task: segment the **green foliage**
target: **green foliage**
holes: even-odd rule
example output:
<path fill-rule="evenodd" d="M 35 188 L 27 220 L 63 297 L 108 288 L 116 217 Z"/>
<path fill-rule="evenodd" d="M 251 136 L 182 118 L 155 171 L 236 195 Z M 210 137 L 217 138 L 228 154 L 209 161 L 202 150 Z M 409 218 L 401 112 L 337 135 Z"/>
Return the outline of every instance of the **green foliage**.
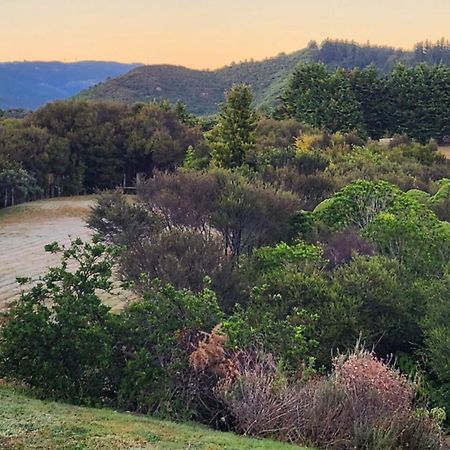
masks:
<path fill-rule="evenodd" d="M 92 103 L 84 101 L 53 102 L 20 121 L 2 122 L 0 129 L 0 173 L 7 163 L 9 169 L 23 169 L 36 180 L 36 185 L 44 196 L 70 195 L 115 187 L 124 184 L 132 187 L 138 174 L 150 175 L 154 169 L 171 170 L 182 164 L 188 147 L 195 146 L 200 161 L 208 160 L 208 150 L 204 143 L 202 134 L 196 122 L 178 105 L 176 110 L 165 104 L 144 104 L 128 107 L 110 103 Z"/>
<path fill-rule="evenodd" d="M 411 272 L 424 276 L 439 276 L 445 272 L 450 256 L 450 228 L 448 222 L 441 222 L 432 211 L 406 196 L 400 196 L 392 206 L 379 214 L 365 230 L 365 234 L 376 243 L 381 252 L 391 257 L 398 258 Z"/>
<path fill-rule="evenodd" d="M 292 245 L 288 245 L 282 242 L 272 247 L 263 247 L 254 251 L 252 257 L 252 264 L 253 268 L 264 275 L 271 274 L 275 272 L 283 272 L 287 270 L 296 270 L 300 271 L 305 270 L 308 265 L 315 266 L 321 264 L 322 249 L 318 246 L 310 244 L 301 241 Z"/>
<path fill-rule="evenodd" d="M 372 222 L 372 221 L 380 212 L 389 208 L 402 193 L 395 185 L 382 181 L 376 183 L 364 180 L 358 180 L 346 186 L 335 194 L 332 198 L 317 206 L 315 212 L 318 220 L 323 222 L 332 229 L 337 230 L 350 226 L 355 226 L 359 228 L 363 228 Z"/>
<path fill-rule="evenodd" d="M 433 193 L 436 189 L 432 182 L 445 177 L 450 165 L 447 160 L 442 160 L 441 156 L 429 145 L 420 145 L 416 143 L 398 144 L 393 141 L 393 148 L 384 148 L 373 143 L 369 143 L 362 147 L 358 146 L 339 146 L 332 149 L 331 161 L 326 171 L 327 175 L 334 180 L 337 185 L 341 187 L 360 179 L 372 181 L 387 181 L 398 186 L 402 190 L 418 189 Z M 426 165 L 421 162 L 423 160 L 430 161 Z"/>
<path fill-rule="evenodd" d="M 380 77 L 375 65 L 371 65 L 362 70 L 358 68 L 352 70 L 348 75 L 352 91 L 360 105 L 363 119 L 368 135 L 374 139 L 379 139 L 383 137 L 388 127 L 389 118 L 386 109 L 386 83 L 384 78 Z"/>
<path fill-rule="evenodd" d="M 391 121 L 390 129 L 392 133 L 404 133 L 424 143 L 433 138 L 440 140 L 450 132 L 449 124 L 450 110 L 450 69 L 442 65 L 432 66 L 422 64 L 413 68 L 408 68 L 402 65 L 397 65 L 387 80 L 387 91 L 389 120 Z"/>
<path fill-rule="evenodd" d="M 413 343 L 417 343 L 421 341 L 420 321 L 423 315 L 425 298 L 421 294 L 402 273 L 402 268 L 398 261 L 378 256 L 371 257 L 357 256 L 348 264 L 337 268 L 333 275 L 333 284 L 336 291 L 342 316 L 333 318 L 329 313 L 323 324 L 334 323 L 334 327 L 341 327 L 341 342 L 334 343 L 348 349 L 359 338 L 369 348 L 375 348 L 376 352 L 383 357 L 400 352 L 411 352 Z"/>
<path fill-rule="evenodd" d="M 440 141 L 449 134 L 449 115 L 450 69 L 443 65 L 434 66 L 423 64 L 413 67 L 398 64 L 388 75 L 380 75 L 373 66 L 363 70 L 357 69 L 347 72 L 339 68 L 330 73 L 324 64 L 316 63 L 308 63 L 296 69 L 282 97 L 283 103 L 282 110 L 285 116 L 290 117 L 317 128 L 323 128 L 332 132 L 341 131 L 346 132 L 355 130 L 363 135 L 367 132 L 370 137 L 377 139 L 386 134 L 403 133 L 425 144 L 432 138 Z"/>
<path fill-rule="evenodd" d="M 183 164 L 183 168 L 190 170 L 200 170 L 205 169 L 209 166 L 210 160 L 209 155 L 204 156 L 200 156 L 196 150 L 191 146 L 189 146 L 186 151 L 186 155 Z"/>
<path fill-rule="evenodd" d="M 450 221 L 450 179 L 443 179 L 438 181 L 437 182 L 438 186 L 438 190 L 434 195 L 429 198 L 426 204 L 432 209 L 441 220 Z"/>
<path fill-rule="evenodd" d="M 0 197 L 3 201 L 3 207 L 5 207 L 35 198 L 41 194 L 41 189 L 37 186 L 36 179 L 23 169 L 11 169 L 0 170 Z"/>
<path fill-rule="evenodd" d="M 314 349 L 318 343 L 308 335 L 308 331 L 317 320 L 317 316 L 301 308 L 293 308 L 289 315 L 283 316 L 278 315 L 278 306 L 284 302 L 280 295 L 268 295 L 261 290 L 255 288 L 252 293 L 252 298 L 248 306 L 244 309 L 238 305 L 233 313 L 223 322 L 223 328 L 229 337 L 229 346 L 235 350 L 242 349 L 262 348 L 269 352 L 278 356 L 289 371 L 293 372 L 308 368 L 312 369 L 314 362 Z"/>
<path fill-rule="evenodd" d="M 123 374 L 118 392 L 118 404 L 124 408 L 174 417 L 192 415 L 194 398 L 190 398 L 186 384 L 188 379 L 186 345 L 190 332 L 212 328 L 221 322 L 223 315 L 217 303 L 215 295 L 211 290 L 207 289 L 196 295 L 186 290 L 178 291 L 169 285 L 150 290 L 142 299 L 131 305 L 122 315 L 122 333 L 117 344 L 125 358 Z"/>
<path fill-rule="evenodd" d="M 144 296 L 119 315 L 113 315 L 98 296 L 101 291 L 109 291 L 112 287 L 111 277 L 113 264 L 117 256 L 117 250 L 96 242 L 90 244 L 76 240 L 67 248 L 60 248 L 57 243 L 47 245 L 46 250 L 53 253 L 62 252 L 61 266 L 53 268 L 28 292 L 23 295 L 5 316 L 0 338 L 0 372 L 2 376 L 23 381 L 45 396 L 85 404 L 107 403 L 137 410 L 172 415 L 193 414 L 195 398 L 182 388 L 187 381 L 187 355 L 190 333 L 211 328 L 222 321 L 223 315 L 211 290 L 205 289 L 197 295 L 187 290 L 179 291 L 169 285 L 162 287 L 155 285 Z"/>
<path fill-rule="evenodd" d="M 448 322 L 450 311 L 448 299 L 450 290 L 450 281 L 449 276 L 447 273 L 441 280 L 434 280 L 424 286 L 424 294 L 427 298 L 427 307 L 422 322 L 424 333 L 424 355 L 427 361 L 431 375 L 429 380 L 430 396 L 434 404 L 445 407 L 447 414 L 450 410 L 450 353 L 449 355 L 450 336 Z"/>
<path fill-rule="evenodd" d="M 340 131 L 345 132 L 356 130 L 364 133 L 363 117 L 357 100 L 353 93 L 350 83 L 344 72 L 339 70 L 334 73 L 329 73 L 324 65 L 315 63 L 301 65 L 295 72 L 283 97 L 283 108 L 286 115 L 310 126 L 332 132 Z"/>
<path fill-rule="evenodd" d="M 217 136 L 217 139 L 212 138 L 213 154 L 213 161 L 220 167 L 229 169 L 242 166 L 246 158 L 247 153 L 253 148 L 255 140 L 254 136 L 254 132 L 256 125 L 256 116 L 252 108 L 252 93 L 250 87 L 246 85 L 234 85 L 226 95 L 225 103 L 221 106 L 221 110 L 219 115 L 219 119 L 213 134 Z"/>
<path fill-rule="evenodd" d="M 127 246 L 139 240 L 153 235 L 159 232 L 163 227 L 161 221 L 154 215 L 145 209 L 143 205 L 131 201 L 124 195 L 119 190 L 103 192 L 97 196 L 96 203 L 92 209 L 87 222 L 88 226 L 103 240 L 110 243 Z"/>
<path fill-rule="evenodd" d="M 427 205 L 430 200 L 431 196 L 426 192 L 422 191 L 418 189 L 411 189 L 405 193 L 405 196 L 414 200 L 418 203 L 425 205 Z"/>
<path fill-rule="evenodd" d="M 110 278 L 115 251 L 95 242 L 91 244 L 76 240 L 67 248 L 60 248 L 56 243 L 48 246 L 46 250 L 53 253 L 62 251 L 62 266 L 53 268 L 27 293 L 23 293 L 7 314 L 5 325 L 1 328 L 0 351 L 0 370 L 4 375 L 22 380 L 47 396 L 78 402 L 99 402 L 109 394 L 113 380 L 110 378 L 112 345 L 110 330 L 114 323 L 107 307 L 103 305 L 98 295 L 98 290 L 109 290 L 111 286 Z M 75 268 L 72 272 L 68 266 L 75 263 Z"/>

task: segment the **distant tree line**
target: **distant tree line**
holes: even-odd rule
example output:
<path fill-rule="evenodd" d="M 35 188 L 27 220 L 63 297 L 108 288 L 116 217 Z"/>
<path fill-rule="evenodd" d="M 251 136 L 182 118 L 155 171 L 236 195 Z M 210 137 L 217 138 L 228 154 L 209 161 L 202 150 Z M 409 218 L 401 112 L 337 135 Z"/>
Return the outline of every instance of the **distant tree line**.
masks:
<path fill-rule="evenodd" d="M 361 135 L 377 139 L 383 136 L 390 136 L 394 134 L 405 134 L 423 143 L 433 139 L 440 141 L 445 140 L 450 133 L 450 68 L 443 65 L 432 65 L 423 64 L 413 67 L 398 65 L 388 74 L 379 73 L 373 65 L 363 69 L 354 69 L 349 71 L 339 68 L 330 72 L 323 63 L 309 63 L 298 67 L 291 79 L 282 97 L 280 112 L 282 116 L 296 119 L 305 124 L 332 132 L 348 132 L 354 130 Z"/>
<path fill-rule="evenodd" d="M 434 65 L 441 64 L 450 65 L 450 42 L 443 38 L 434 43 L 429 41 L 421 42 L 416 44 L 413 51 L 409 51 L 386 46 L 374 46 L 369 43 L 365 44 L 359 44 L 353 41 L 339 40 L 328 39 L 322 42 L 320 46 L 315 42 L 311 42 L 308 47 L 312 51 L 316 61 L 320 61 L 330 68 L 335 68 L 339 67 L 347 69 L 352 69 L 356 67 L 363 68 L 373 64 L 382 72 L 386 73 L 392 70 L 396 64 L 401 63 L 410 66 L 414 66 L 422 63 L 426 63 Z"/>
<path fill-rule="evenodd" d="M 147 176 L 156 168 L 160 170 L 172 170 L 183 161 L 188 147 L 195 146 L 197 151 L 201 151 L 203 138 L 201 129 L 181 105 L 172 108 L 168 103 L 137 104 L 131 107 L 119 104 L 79 101 L 51 103 L 21 120 L 5 118 L 0 121 L 0 192 L 5 206 L 40 196 L 75 195 L 113 188 L 124 183 L 131 185 L 139 172 Z"/>

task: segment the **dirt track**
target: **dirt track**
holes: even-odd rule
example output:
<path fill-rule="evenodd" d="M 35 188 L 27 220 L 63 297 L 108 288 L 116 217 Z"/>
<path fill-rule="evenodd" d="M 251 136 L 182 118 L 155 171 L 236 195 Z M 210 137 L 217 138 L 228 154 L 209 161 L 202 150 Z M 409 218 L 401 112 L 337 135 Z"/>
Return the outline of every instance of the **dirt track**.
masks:
<path fill-rule="evenodd" d="M 0 211 L 0 310 L 5 308 L 19 293 L 21 289 L 16 282 L 16 276 L 26 276 L 34 279 L 45 273 L 47 267 L 58 264 L 59 256 L 50 254 L 44 251 L 44 246 L 49 243 L 57 241 L 61 244 L 67 244 L 71 238 L 79 237 L 85 240 L 90 238 L 91 232 L 86 226 L 84 219 L 93 203 L 93 197 L 72 197 L 32 202 L 9 208 Z M 123 303 L 123 298 L 113 297 L 104 300 L 117 308 Z"/>

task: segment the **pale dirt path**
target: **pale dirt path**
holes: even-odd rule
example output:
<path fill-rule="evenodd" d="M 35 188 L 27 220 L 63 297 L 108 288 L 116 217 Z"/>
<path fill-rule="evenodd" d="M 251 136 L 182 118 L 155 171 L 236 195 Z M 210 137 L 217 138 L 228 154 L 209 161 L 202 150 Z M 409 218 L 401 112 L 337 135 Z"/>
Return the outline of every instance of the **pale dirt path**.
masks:
<path fill-rule="evenodd" d="M 85 220 L 94 201 L 93 197 L 85 197 L 61 198 L 32 202 L 5 209 L 0 211 L 0 310 L 5 309 L 8 305 L 20 292 L 21 288 L 16 281 L 16 276 L 25 276 L 35 279 L 44 273 L 49 266 L 58 264 L 60 256 L 45 252 L 44 245 L 56 241 L 62 244 L 68 244 L 71 238 L 79 237 L 85 240 L 90 240 L 91 232 L 86 226 Z M 104 300 L 117 310 L 124 302 L 123 296 L 109 296 Z"/>

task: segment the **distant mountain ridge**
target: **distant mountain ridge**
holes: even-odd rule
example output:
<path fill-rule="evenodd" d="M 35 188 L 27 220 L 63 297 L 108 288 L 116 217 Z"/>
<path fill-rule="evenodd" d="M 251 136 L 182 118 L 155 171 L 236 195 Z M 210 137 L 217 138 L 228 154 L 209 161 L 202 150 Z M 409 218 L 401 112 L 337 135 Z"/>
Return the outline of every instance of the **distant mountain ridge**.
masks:
<path fill-rule="evenodd" d="M 130 104 L 141 101 L 145 102 L 166 99 L 172 102 L 182 101 L 192 113 L 203 115 L 216 113 L 225 93 L 233 83 L 246 83 L 252 86 L 255 106 L 261 109 L 272 108 L 287 82 L 298 64 L 313 61 L 322 62 L 332 69 L 339 67 L 350 69 L 374 64 L 381 72 L 388 72 L 399 62 L 412 65 L 422 62 L 450 65 L 450 42 L 442 38 L 438 43 L 424 42 L 417 44 L 411 52 L 386 46 L 380 46 L 328 39 L 319 45 L 313 41 L 304 49 L 288 54 L 282 53 L 277 56 L 260 61 L 245 61 L 215 70 L 196 70 L 174 65 L 156 65 L 124 64 L 113 62 L 86 61 L 75 63 L 49 62 L 26 62 L 0 63 L 0 109 L 15 109 L 19 108 L 34 109 L 50 101 L 72 97 L 97 100 L 114 101 Z"/>
<path fill-rule="evenodd" d="M 450 43 L 443 39 L 436 43 L 424 42 L 417 44 L 412 52 L 385 46 L 360 45 L 352 41 L 326 40 L 320 46 L 313 41 L 305 49 L 256 62 L 248 61 L 230 65 L 214 71 L 195 70 L 173 65 L 152 65 L 139 67 L 120 77 L 106 81 L 81 93 L 78 98 L 101 100 L 111 100 L 131 104 L 135 102 L 167 99 L 172 102 L 182 101 L 192 113 L 204 115 L 217 112 L 218 106 L 223 100 L 225 91 L 229 89 L 233 83 L 246 83 L 251 85 L 254 93 L 255 106 L 262 109 L 273 107 L 284 86 L 298 64 L 313 61 L 322 62 L 330 68 L 342 67 L 348 69 L 359 67 L 363 68 L 371 64 L 375 65 L 382 73 L 392 69 L 396 63 L 401 62 L 410 65 L 422 62 L 450 64 Z"/>
<path fill-rule="evenodd" d="M 138 64 L 125 64 L 114 62 L 88 61 L 71 63 L 30 61 L 32 62 L 12 62 L 0 63 L 0 109 L 13 109 L 17 108 L 34 109 L 39 107 L 50 101 L 58 99 L 65 99 L 73 96 L 81 91 L 109 78 L 119 76 L 138 66 Z"/>
<path fill-rule="evenodd" d="M 160 65 L 142 66 L 132 70 L 126 74 L 99 84 L 81 93 L 78 98 L 98 100 L 110 100 L 130 104 L 141 101 L 145 102 L 166 99 L 172 102 L 181 101 L 186 104 L 189 111 L 195 114 L 211 114 L 216 112 L 219 104 L 223 101 L 225 91 L 229 89 L 233 83 L 246 83 L 252 85 L 256 104 L 261 107 L 271 105 L 285 82 L 298 64 L 313 60 L 313 55 L 310 50 L 305 49 L 291 54 L 281 54 L 275 57 L 256 62 L 252 61 L 230 65 L 214 71 L 189 69 L 181 66 L 167 65 Z"/>

